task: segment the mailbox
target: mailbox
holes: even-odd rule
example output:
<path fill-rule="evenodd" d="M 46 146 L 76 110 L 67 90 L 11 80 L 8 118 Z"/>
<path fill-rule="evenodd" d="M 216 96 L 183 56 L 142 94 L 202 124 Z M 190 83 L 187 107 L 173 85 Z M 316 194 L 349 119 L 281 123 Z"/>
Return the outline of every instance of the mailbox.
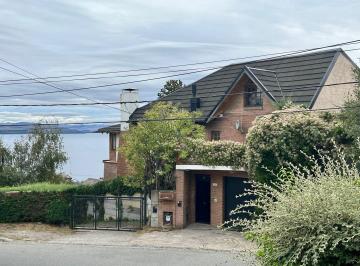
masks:
<path fill-rule="evenodd" d="M 175 197 L 175 195 L 173 191 L 160 191 L 159 194 L 159 201 L 173 201 Z"/>
<path fill-rule="evenodd" d="M 173 213 L 171 212 L 164 212 L 163 215 L 163 225 L 166 226 L 172 226 L 173 224 Z"/>

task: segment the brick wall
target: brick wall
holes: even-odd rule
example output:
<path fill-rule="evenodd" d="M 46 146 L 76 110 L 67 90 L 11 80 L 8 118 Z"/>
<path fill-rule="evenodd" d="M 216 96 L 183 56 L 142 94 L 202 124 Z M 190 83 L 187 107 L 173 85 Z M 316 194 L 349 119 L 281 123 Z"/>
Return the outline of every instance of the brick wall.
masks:
<path fill-rule="evenodd" d="M 104 179 L 107 180 L 114 178 L 118 176 L 125 176 L 130 174 L 130 170 L 125 158 L 124 154 L 116 150 L 112 149 L 111 144 L 111 138 L 109 133 L 109 160 L 104 160 Z M 122 137 L 120 132 L 116 133 L 117 139 L 118 148 L 122 147 L 123 143 Z"/>
<path fill-rule="evenodd" d="M 117 176 L 117 167 L 118 167 L 116 162 L 108 161 L 109 160 L 105 160 L 103 161 L 104 165 L 104 180 L 108 180 L 113 178 Z"/>
<path fill-rule="evenodd" d="M 216 112 L 215 116 L 224 115 L 224 117 L 212 120 L 206 127 L 206 132 L 209 140 L 211 137 L 211 131 L 220 131 L 220 138 L 226 140 L 231 140 L 235 141 L 244 142 L 246 134 L 248 130 L 251 126 L 255 118 L 259 115 L 271 113 L 274 109 L 272 102 L 263 92 L 262 95 L 263 105 L 258 107 L 244 107 L 244 94 L 239 94 L 237 95 L 235 93 L 244 93 L 244 86 L 248 78 L 244 76 L 237 84 L 231 92 L 231 94 L 235 94 L 235 95 L 229 95 L 222 104 Z M 234 127 L 237 120 L 239 120 L 242 130 L 238 130 Z"/>
<path fill-rule="evenodd" d="M 196 185 L 195 178 L 195 174 L 210 175 L 210 224 L 216 226 L 223 224 L 224 220 L 224 207 L 225 203 L 224 186 L 224 176 L 248 177 L 246 172 L 238 171 L 183 171 L 179 170 L 175 172 L 176 178 L 176 200 L 173 205 L 164 205 L 159 213 L 160 216 L 166 208 L 169 211 L 176 209 L 174 224 L 176 228 L 182 228 L 191 223 L 195 223 L 196 202 L 195 201 Z M 178 201 L 182 201 L 182 208 L 176 205 Z"/>

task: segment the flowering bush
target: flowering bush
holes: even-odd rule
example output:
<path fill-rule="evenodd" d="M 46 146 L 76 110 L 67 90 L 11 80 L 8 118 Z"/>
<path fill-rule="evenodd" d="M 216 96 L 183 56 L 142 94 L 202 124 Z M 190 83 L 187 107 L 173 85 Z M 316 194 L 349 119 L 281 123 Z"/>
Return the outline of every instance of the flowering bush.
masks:
<path fill-rule="evenodd" d="M 245 204 L 236 208 L 232 213 L 242 213 L 251 208 L 259 210 L 253 220 L 240 220 L 232 221 L 234 226 L 242 226 L 248 230 L 248 237 L 256 241 L 260 248 L 258 255 L 263 265 L 360 265 L 360 175 L 355 165 L 348 165 L 344 155 L 340 151 L 336 157 L 319 153 L 320 162 L 313 157 L 307 159 L 312 163 L 312 167 L 300 167 L 290 164 L 285 168 L 281 169 L 277 183 L 271 186 L 263 183 L 253 182 L 254 191 L 246 192 L 247 196 L 252 195 L 255 199 L 249 201 Z"/>
<path fill-rule="evenodd" d="M 214 166 L 219 165 L 226 166 L 230 166 L 236 169 L 244 166 L 245 164 L 244 160 L 245 148 L 243 144 L 238 142 L 232 141 L 217 141 L 195 140 L 191 140 L 188 145 L 189 153 L 192 160 L 205 165 L 209 165 Z"/>
<path fill-rule="evenodd" d="M 269 115 L 259 117 L 255 120 L 253 125 L 249 130 L 246 141 L 246 158 L 247 166 L 250 176 L 259 181 L 264 182 L 270 182 L 275 176 L 270 175 L 267 169 L 278 171 L 285 162 L 290 162 L 298 164 L 306 164 L 307 161 L 303 154 L 314 155 L 316 148 L 327 149 L 331 144 L 331 140 L 334 134 L 335 130 L 338 126 L 331 115 L 326 115 L 313 112 L 305 112 L 301 107 L 292 107 L 292 108 L 280 111 L 276 111 Z M 292 112 L 289 115 L 283 112 Z"/>

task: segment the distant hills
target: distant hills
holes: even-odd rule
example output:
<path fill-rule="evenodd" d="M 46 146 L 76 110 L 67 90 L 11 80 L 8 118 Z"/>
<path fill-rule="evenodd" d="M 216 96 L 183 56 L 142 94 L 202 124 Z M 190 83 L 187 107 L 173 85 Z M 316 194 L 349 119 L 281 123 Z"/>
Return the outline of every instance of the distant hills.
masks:
<path fill-rule="evenodd" d="M 82 124 L 78 125 L 75 124 L 71 125 L 61 125 L 57 126 L 61 129 L 61 134 L 75 134 L 94 133 L 100 128 L 108 126 L 108 124 Z M 29 133 L 34 124 L 30 123 L 24 122 L 19 122 L 17 123 L 0 123 L 0 134 L 24 134 Z M 45 126 L 48 127 L 50 126 Z"/>

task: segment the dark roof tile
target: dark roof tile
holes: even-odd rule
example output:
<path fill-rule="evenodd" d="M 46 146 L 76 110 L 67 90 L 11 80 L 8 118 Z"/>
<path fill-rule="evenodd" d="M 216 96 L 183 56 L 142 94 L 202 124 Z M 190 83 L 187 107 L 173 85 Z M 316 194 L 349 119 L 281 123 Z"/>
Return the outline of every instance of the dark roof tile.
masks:
<path fill-rule="evenodd" d="M 270 95 L 276 100 L 280 100 L 283 96 L 288 97 L 295 103 L 309 105 L 328 70 L 337 53 L 342 52 L 342 49 L 332 49 L 318 52 L 280 58 L 272 58 L 261 60 L 229 65 L 206 76 L 197 81 L 197 97 L 201 97 L 201 106 L 199 109 L 203 114 L 204 117 L 209 117 L 213 111 L 236 81 L 241 74 L 247 69 L 266 89 Z M 190 98 L 193 98 L 191 84 L 190 85 L 180 89 L 173 93 L 160 99 L 163 101 L 170 101 L 185 108 L 190 107 Z M 130 121 L 134 121 L 141 120 L 145 112 L 152 105 L 148 104 L 136 110 L 130 117 Z M 276 77 L 274 72 L 265 71 L 260 69 L 264 69 L 276 72 Z M 307 88 L 300 88 L 305 86 L 314 86 Z"/>

